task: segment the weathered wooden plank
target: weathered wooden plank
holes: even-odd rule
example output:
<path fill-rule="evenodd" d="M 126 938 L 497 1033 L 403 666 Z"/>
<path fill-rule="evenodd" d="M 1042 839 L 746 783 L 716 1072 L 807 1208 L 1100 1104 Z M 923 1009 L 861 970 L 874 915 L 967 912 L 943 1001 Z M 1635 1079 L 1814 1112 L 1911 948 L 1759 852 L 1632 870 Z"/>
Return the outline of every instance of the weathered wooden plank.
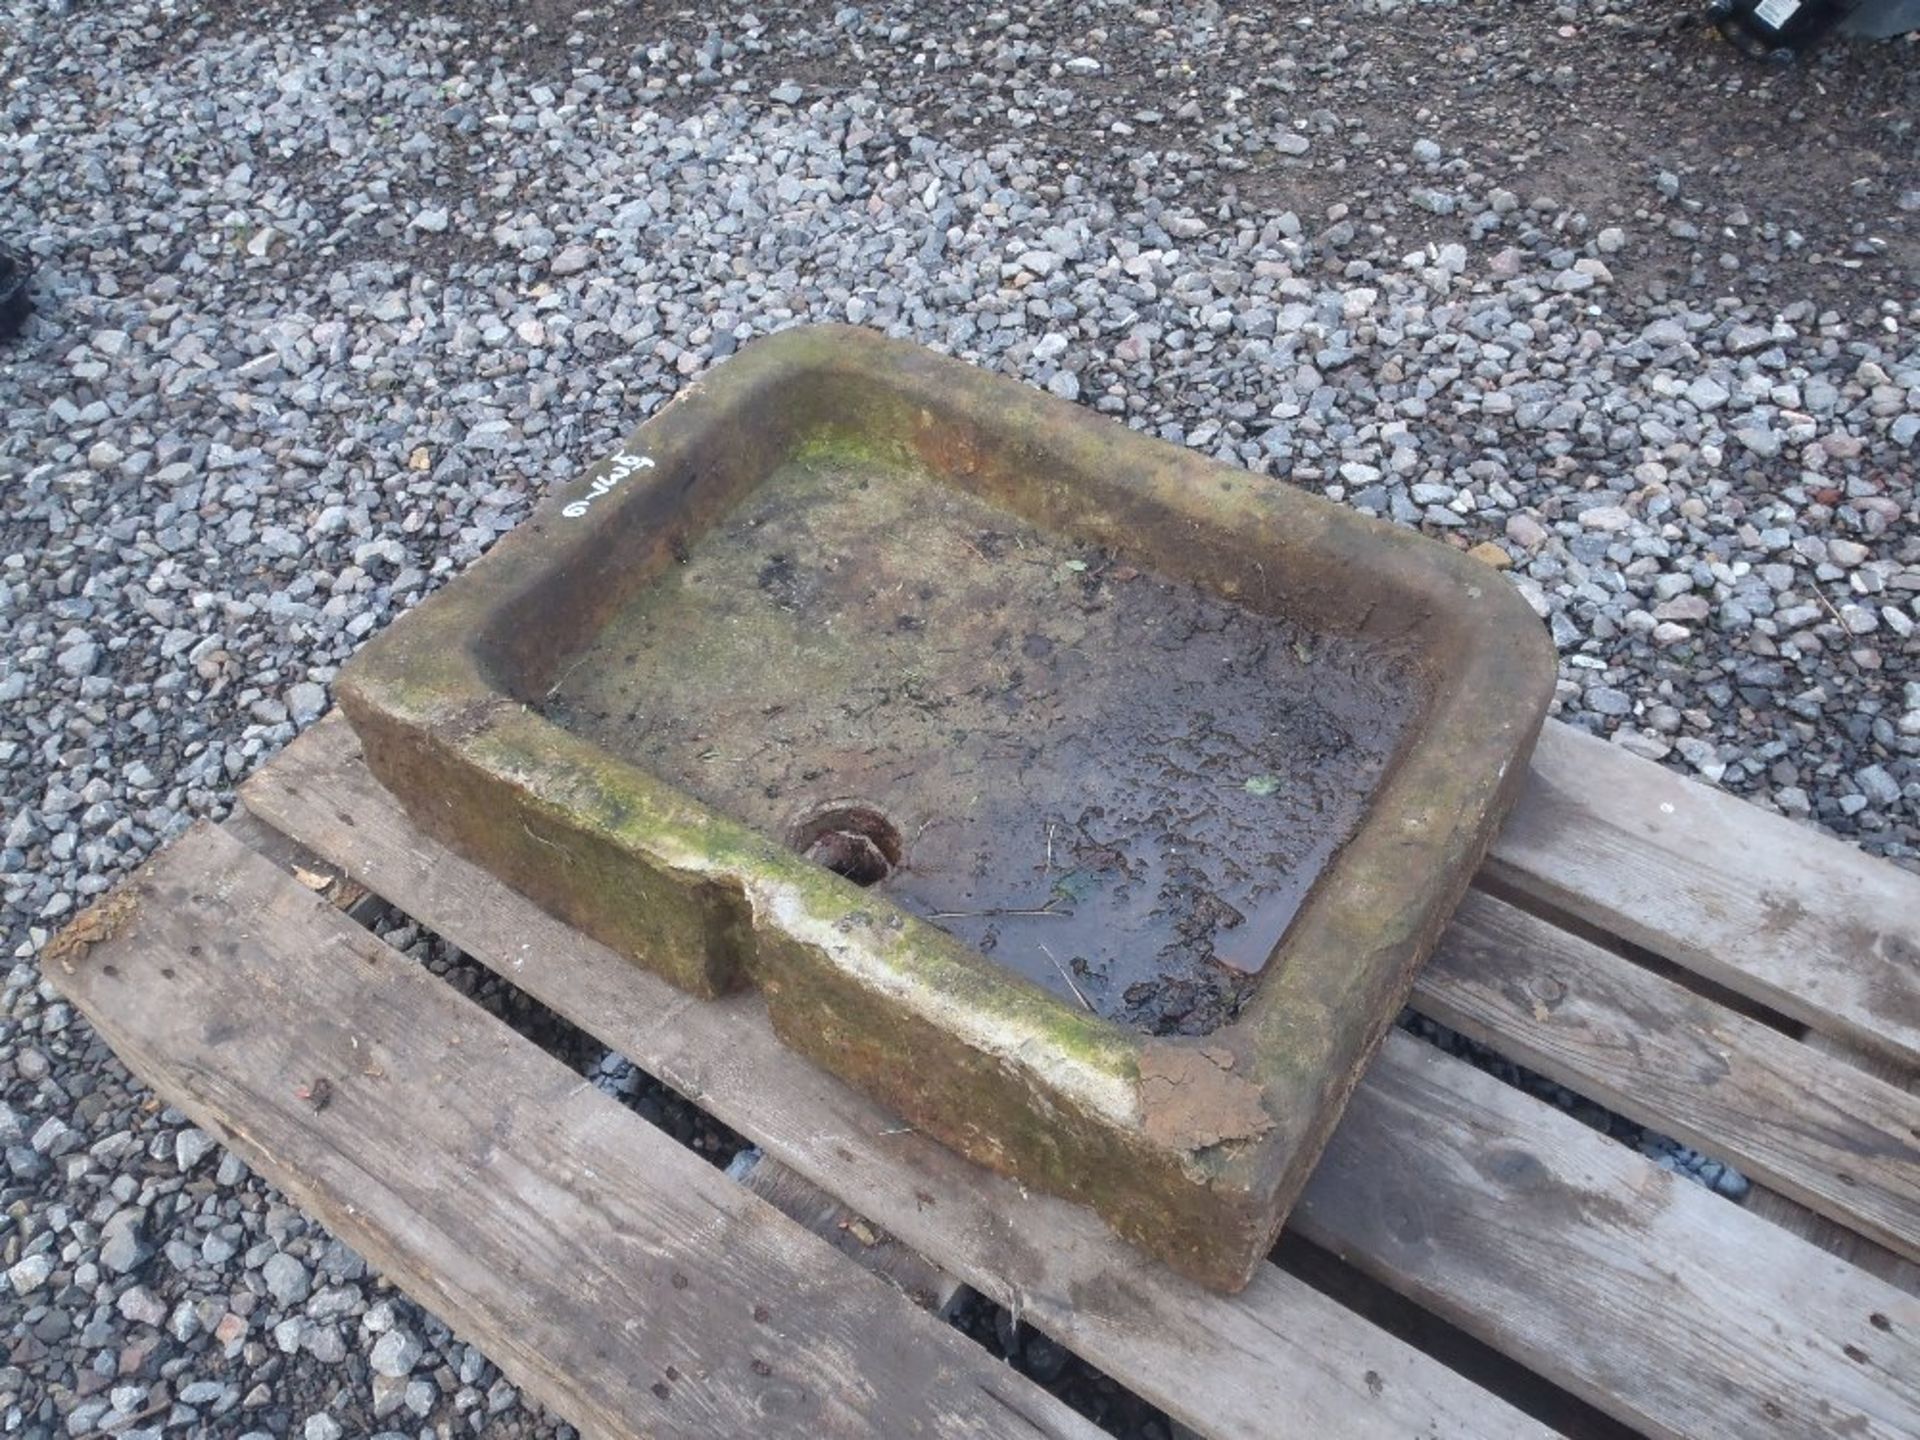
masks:
<path fill-rule="evenodd" d="M 1489 854 L 1486 872 L 1505 885 L 1576 915 L 1814 1028 L 1920 1068 L 1920 877 L 1557 723 L 1543 730 L 1528 785 Z"/>
<path fill-rule="evenodd" d="M 517 1383 L 591 1434 L 646 1435 L 1098 1436 L 1096 1429 L 398 954 L 230 836 L 204 826 L 171 847 L 95 914 L 97 943 L 55 951 L 49 973 L 133 1069 L 493 1358 Z"/>
<path fill-rule="evenodd" d="M 1476 891 L 1463 903 L 1416 986 L 1414 1002 L 1425 1014 L 1621 1113 L 1735 1164 L 1757 1180 L 1909 1257 L 1920 1257 L 1920 1098 L 1747 1018 L 1531 915 Z"/>
<path fill-rule="evenodd" d="M 1401 1032 L 1395 1032 L 1369 1071 L 1293 1216 L 1298 1231 L 1617 1418 L 1664 1438 L 1849 1435 L 1894 1440 L 1920 1433 L 1920 1302 L 1605 1139 L 1565 1114 Z"/>
<path fill-rule="evenodd" d="M 1328 1437 L 1506 1437 L 1550 1433 L 1500 1400 L 1269 1265 L 1239 1297 L 1216 1297 L 1143 1259 L 1088 1211 L 976 1168 L 790 1052 L 774 1038 L 756 995 L 699 1003 L 576 933 L 420 834 L 360 762 L 352 733 L 335 718 L 312 729 L 244 787 L 249 807 L 661 1079 L 681 1090 L 811 1181 L 859 1209 L 908 1244 L 1207 1436 L 1267 1440 L 1281 1416 L 1296 1433 Z"/>

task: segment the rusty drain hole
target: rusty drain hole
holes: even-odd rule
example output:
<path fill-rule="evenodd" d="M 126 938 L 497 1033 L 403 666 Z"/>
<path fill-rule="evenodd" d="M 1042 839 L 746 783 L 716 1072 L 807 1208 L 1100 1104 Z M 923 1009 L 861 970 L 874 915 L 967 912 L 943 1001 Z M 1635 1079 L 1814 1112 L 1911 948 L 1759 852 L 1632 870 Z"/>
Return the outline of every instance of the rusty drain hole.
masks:
<path fill-rule="evenodd" d="M 861 886 L 870 886 L 886 878 L 901 862 L 902 844 L 899 830 L 877 807 L 858 801 L 831 801 L 812 808 L 791 829 L 790 844 L 805 857 Z"/>

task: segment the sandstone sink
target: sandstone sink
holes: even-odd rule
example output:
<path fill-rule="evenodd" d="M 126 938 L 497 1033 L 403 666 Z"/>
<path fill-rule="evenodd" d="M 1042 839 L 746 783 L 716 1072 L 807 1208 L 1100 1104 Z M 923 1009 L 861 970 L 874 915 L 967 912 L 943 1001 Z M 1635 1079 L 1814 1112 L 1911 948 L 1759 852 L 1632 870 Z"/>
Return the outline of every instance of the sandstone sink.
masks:
<path fill-rule="evenodd" d="M 1121 1234 L 1204 1283 L 1237 1289 L 1267 1251 L 1349 1093 L 1512 799 L 1553 686 L 1553 655 L 1534 616 L 1497 576 L 1447 547 L 1143 436 L 1018 384 L 864 331 L 818 326 L 760 341 L 701 380 L 461 577 L 365 648 L 337 686 L 374 771 L 426 829 L 583 931 L 702 997 L 757 986 L 782 1039 L 970 1157 L 1096 1208 Z"/>

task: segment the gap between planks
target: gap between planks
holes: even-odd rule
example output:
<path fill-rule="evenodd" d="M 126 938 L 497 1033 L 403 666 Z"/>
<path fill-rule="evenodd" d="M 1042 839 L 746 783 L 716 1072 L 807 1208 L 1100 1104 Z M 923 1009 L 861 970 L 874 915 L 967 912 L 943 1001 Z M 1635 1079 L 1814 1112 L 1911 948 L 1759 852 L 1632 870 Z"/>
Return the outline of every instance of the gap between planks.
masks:
<path fill-rule="evenodd" d="M 526 1391 L 593 1435 L 934 1436 L 989 1440 L 1012 1434 L 1098 1440 L 1100 1430 L 607 1096 L 219 829 L 203 824 L 166 849 L 110 901 L 106 934 L 56 955 L 50 976 L 132 1069 L 497 1362 Z"/>
<path fill-rule="evenodd" d="M 1920 1426 L 1920 1312 L 1911 1299 L 1650 1163 L 1547 1106 L 1403 1036 L 1390 1037 L 1299 1211 L 1303 1232 L 1608 1413 L 1657 1435 L 1809 1433 L 1842 1422 L 1869 1436 L 1906 1436 Z M 773 1040 L 754 996 L 694 1005 L 419 836 L 357 761 L 350 733 L 319 726 L 245 788 L 249 806 L 639 1064 L 682 1090 L 831 1193 L 857 1197 L 866 1214 L 1186 1421 L 1219 1433 L 1264 1434 L 1289 1393 L 1268 1388 L 1252 1410 L 1193 1415 L 1194 1351 L 1280 1368 L 1262 1342 L 1233 1357 L 1218 1328 L 1268 1300 L 1270 1268 L 1237 1301 L 1190 1294 L 1135 1258 L 1074 1206 L 1025 1194 L 892 1124 L 882 1112 L 793 1057 Z M 971 1212 L 925 1206 L 915 1184 L 936 1184 Z M 1184 1364 L 1174 1368 L 1153 1335 L 1178 1334 Z M 1416 1207 L 1404 1224 L 1381 1209 L 1412 1195 Z M 1418 1224 L 1421 1215 L 1447 1218 L 1443 1243 Z M 1084 1265 L 1089 1248 L 1115 1255 L 1114 1264 Z M 1298 1357 L 1306 1331 L 1283 1329 Z M 1635 1372 L 1662 1371 L 1662 1384 L 1644 1384 Z"/>
<path fill-rule="evenodd" d="M 908 1296 L 921 1308 L 947 1319 L 967 1287 L 860 1214 L 763 1151 L 751 1147 L 741 1152 L 726 1169 L 727 1175 L 854 1261 Z"/>

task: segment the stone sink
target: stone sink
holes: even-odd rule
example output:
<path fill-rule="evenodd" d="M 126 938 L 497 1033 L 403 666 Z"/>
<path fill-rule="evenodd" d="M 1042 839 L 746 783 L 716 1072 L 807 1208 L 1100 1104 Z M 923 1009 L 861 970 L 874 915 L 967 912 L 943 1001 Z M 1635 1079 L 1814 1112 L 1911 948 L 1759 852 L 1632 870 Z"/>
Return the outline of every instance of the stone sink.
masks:
<path fill-rule="evenodd" d="M 1448 547 L 1153 439 L 1004 378 L 862 330 L 823 325 L 759 341 L 699 381 L 459 578 L 364 648 L 337 684 L 373 771 L 425 829 L 577 928 L 701 997 L 757 986 L 782 1040 L 972 1159 L 1093 1207 L 1129 1240 L 1209 1286 L 1238 1289 L 1267 1252 L 1354 1085 L 1514 795 L 1554 684 L 1554 658 L 1537 619 L 1498 576 Z"/>

